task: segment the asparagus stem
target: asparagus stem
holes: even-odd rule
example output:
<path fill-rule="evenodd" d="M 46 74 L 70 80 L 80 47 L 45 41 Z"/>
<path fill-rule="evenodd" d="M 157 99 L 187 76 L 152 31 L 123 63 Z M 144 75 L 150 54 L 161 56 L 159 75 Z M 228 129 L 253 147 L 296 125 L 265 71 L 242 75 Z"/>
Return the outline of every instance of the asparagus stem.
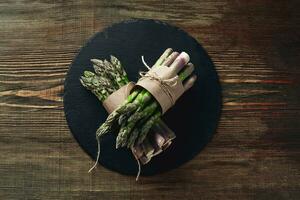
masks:
<path fill-rule="evenodd" d="M 141 129 L 144 124 L 147 120 L 147 118 L 145 118 L 139 121 L 130 135 L 127 142 L 127 148 L 132 148 L 134 146 L 136 139 L 137 139 Z"/>
<path fill-rule="evenodd" d="M 182 82 L 188 78 L 192 73 L 194 70 L 194 65 L 191 63 L 189 63 L 186 65 L 185 66 L 181 72 L 179 72 L 179 75 L 178 75 L 180 79 Z"/>
<path fill-rule="evenodd" d="M 106 120 L 97 130 L 96 133 L 97 137 L 99 137 L 109 132 L 109 131 L 113 126 L 116 118 L 117 119 L 120 115 L 122 113 L 124 113 L 125 109 L 127 109 L 126 105 L 130 102 L 132 102 L 138 95 L 140 91 L 138 90 L 136 90 L 131 93 L 119 108 L 118 108 L 111 113 Z"/>
<path fill-rule="evenodd" d="M 130 117 L 129 117 L 127 125 L 122 127 L 121 128 L 117 137 L 116 146 L 116 148 L 119 148 L 121 146 L 126 146 L 127 143 L 126 143 L 130 133 L 136 124 L 139 120 L 145 118 L 145 116 L 150 116 L 156 109 L 158 105 L 156 102 L 153 102 L 142 111 L 144 112 L 136 112 Z"/>
<path fill-rule="evenodd" d="M 160 66 L 168 57 L 172 52 L 173 51 L 172 48 L 169 48 L 165 50 L 165 51 L 156 62 L 153 66 L 152 68 L 154 68 Z"/>
<path fill-rule="evenodd" d="M 144 108 L 147 103 L 151 101 L 153 97 L 152 96 L 147 90 L 143 89 L 141 95 L 142 95 L 138 100 L 133 102 L 129 105 L 127 105 L 129 109 L 128 108 L 128 112 L 124 112 L 119 118 L 119 125 L 124 122 L 125 124 L 125 122 L 128 118 L 132 112 L 130 111 L 138 111 L 143 108 Z"/>
<path fill-rule="evenodd" d="M 122 124 L 125 124 L 131 113 L 126 113 L 122 114 L 119 116 L 118 123 L 121 127 Z"/>
<path fill-rule="evenodd" d="M 130 135 L 127 142 L 127 148 L 132 148 L 135 142 L 138 137 L 140 130 L 140 125 L 139 123 L 135 129 L 134 127 L 134 129 Z"/>
<path fill-rule="evenodd" d="M 143 142 L 152 126 L 157 122 L 161 115 L 161 112 L 159 111 L 157 111 L 154 115 L 150 117 L 150 119 L 146 122 L 142 128 L 137 141 L 137 144 L 141 144 Z"/>

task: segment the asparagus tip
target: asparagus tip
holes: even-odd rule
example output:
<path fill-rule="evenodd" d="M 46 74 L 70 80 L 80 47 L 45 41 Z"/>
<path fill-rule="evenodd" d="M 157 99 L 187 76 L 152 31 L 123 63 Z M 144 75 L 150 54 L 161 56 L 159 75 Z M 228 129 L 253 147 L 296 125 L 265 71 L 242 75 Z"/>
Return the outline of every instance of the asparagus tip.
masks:
<path fill-rule="evenodd" d="M 117 59 L 114 55 L 110 55 L 110 59 L 113 60 L 117 60 Z"/>
<path fill-rule="evenodd" d="M 121 144 L 119 140 L 117 138 L 116 143 L 116 149 L 120 148 L 121 146 Z"/>
<path fill-rule="evenodd" d="M 91 77 L 96 75 L 92 72 L 90 71 L 84 71 L 84 76 L 87 77 Z"/>
<path fill-rule="evenodd" d="M 86 85 L 84 81 L 82 75 L 79 80 L 80 80 L 80 81 L 83 86 L 87 86 Z"/>

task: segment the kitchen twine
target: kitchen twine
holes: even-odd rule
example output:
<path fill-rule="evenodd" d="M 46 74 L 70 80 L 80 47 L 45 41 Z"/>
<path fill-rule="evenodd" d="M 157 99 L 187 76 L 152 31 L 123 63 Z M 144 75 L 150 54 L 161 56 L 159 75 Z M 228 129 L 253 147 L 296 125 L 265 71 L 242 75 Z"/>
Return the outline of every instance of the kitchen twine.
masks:
<path fill-rule="evenodd" d="M 140 80 L 142 80 L 146 78 L 149 78 L 150 80 L 154 80 L 159 82 L 162 89 L 164 93 L 168 96 L 171 103 L 173 106 L 175 103 L 175 101 L 172 95 L 172 91 L 171 87 L 175 85 L 177 82 L 178 76 L 174 76 L 173 78 L 166 79 L 162 79 L 162 78 L 158 76 L 158 74 L 152 71 L 151 70 L 151 69 L 147 64 L 144 59 L 144 56 L 141 56 L 142 61 L 144 65 L 149 71 L 145 72 L 143 72 L 143 71 L 139 73 L 141 77 Z"/>
<path fill-rule="evenodd" d="M 138 181 L 141 171 L 141 166 L 140 162 L 138 158 L 134 153 L 134 151 L 132 147 L 131 149 L 132 153 L 134 157 L 137 162 L 138 167 L 138 171 L 136 177 L 136 181 Z"/>

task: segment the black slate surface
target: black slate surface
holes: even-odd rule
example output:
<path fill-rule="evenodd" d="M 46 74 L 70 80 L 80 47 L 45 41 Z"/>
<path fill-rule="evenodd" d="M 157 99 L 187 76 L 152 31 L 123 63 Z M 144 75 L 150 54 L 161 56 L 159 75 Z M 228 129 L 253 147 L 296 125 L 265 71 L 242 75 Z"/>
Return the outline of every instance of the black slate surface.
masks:
<path fill-rule="evenodd" d="M 94 159 L 96 158 L 97 147 L 95 137 L 95 132 L 99 125 L 106 120 L 107 114 L 105 110 L 95 96 L 80 85 L 79 78 L 85 70 L 93 70 L 90 60 L 91 58 L 108 59 L 110 54 L 114 55 L 119 58 L 128 74 L 130 80 L 137 81 L 139 76 L 137 72 L 146 70 L 141 61 L 141 55 L 144 55 L 146 62 L 151 66 L 166 48 L 170 47 L 177 51 L 185 51 L 190 55 L 191 61 L 195 66 L 195 72 L 198 78 L 194 86 L 177 101 L 176 105 L 163 116 L 163 120 L 167 123 L 170 128 L 175 131 L 177 137 L 172 145 L 162 154 L 152 159 L 150 163 L 142 167 L 142 175 L 152 175 L 174 169 L 190 160 L 200 152 L 211 139 L 215 131 L 220 116 L 221 108 L 221 90 L 216 71 L 212 62 L 203 48 L 197 41 L 182 30 L 168 24 L 159 21 L 149 20 L 130 20 L 113 25 L 98 33 L 87 42 L 74 59 L 71 65 L 65 81 L 64 102 L 64 108 L 67 121 L 73 135 L 84 150 Z M 136 175 L 137 169 L 137 165 L 130 151 L 126 149 L 115 149 L 115 139 L 116 135 L 113 133 L 103 137 L 101 144 L 101 152 L 100 163 L 105 167 L 123 174 L 132 175 Z"/>

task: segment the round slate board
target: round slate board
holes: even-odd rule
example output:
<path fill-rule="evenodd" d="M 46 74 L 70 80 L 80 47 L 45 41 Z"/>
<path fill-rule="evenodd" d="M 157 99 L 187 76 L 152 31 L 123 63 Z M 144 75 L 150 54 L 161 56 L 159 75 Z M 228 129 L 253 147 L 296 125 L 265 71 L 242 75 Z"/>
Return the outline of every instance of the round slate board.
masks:
<path fill-rule="evenodd" d="M 90 61 L 91 58 L 108 59 L 111 54 L 119 58 L 128 74 L 130 80 L 135 81 L 139 78 L 139 71 L 144 71 L 147 69 L 143 66 L 140 55 L 144 55 L 145 59 L 149 66 L 153 65 L 166 48 L 170 47 L 177 51 L 186 51 L 190 56 L 191 61 L 195 66 L 195 74 L 197 74 L 198 78 L 194 86 L 177 101 L 176 105 L 167 112 L 162 118 L 170 128 L 176 133 L 177 137 L 172 145 L 163 153 L 156 157 L 149 163 L 142 167 L 142 175 L 152 175 L 176 168 L 181 165 L 190 160 L 199 153 L 210 140 L 214 133 L 220 116 L 221 106 L 221 90 L 217 75 L 212 62 L 205 51 L 199 43 L 185 32 L 173 26 L 159 21 L 149 20 L 130 20 L 113 25 L 98 33 L 89 41 L 82 48 L 71 64 L 70 68 L 65 81 L 64 102 L 64 108 L 67 121 L 72 133 L 82 148 L 94 159 L 96 158 L 97 148 L 95 136 L 95 132 L 99 125 L 105 121 L 107 114 L 99 101 L 91 92 L 86 90 L 80 83 L 79 78 L 85 70 L 93 71 L 92 65 Z M 115 134 L 109 134 L 103 137 L 101 144 L 101 150 L 100 163 L 105 167 L 123 174 L 132 175 L 136 175 L 137 171 L 137 164 L 130 151 L 124 148 L 115 150 Z"/>

